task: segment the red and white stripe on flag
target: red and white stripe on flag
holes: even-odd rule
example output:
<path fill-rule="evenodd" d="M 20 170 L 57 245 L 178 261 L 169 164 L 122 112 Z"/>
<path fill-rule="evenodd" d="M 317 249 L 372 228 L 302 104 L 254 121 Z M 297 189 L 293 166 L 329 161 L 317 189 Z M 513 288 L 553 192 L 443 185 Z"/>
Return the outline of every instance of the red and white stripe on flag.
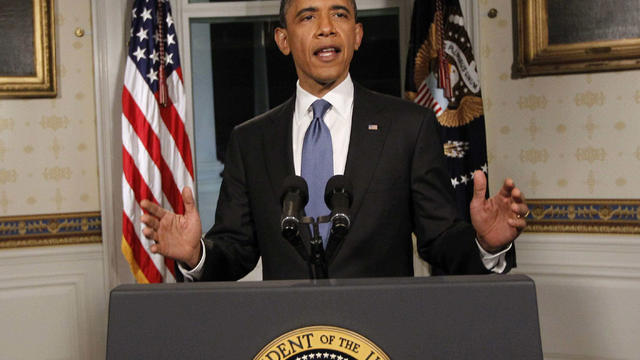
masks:
<path fill-rule="evenodd" d="M 424 107 L 430 108 L 435 112 L 436 116 L 440 116 L 444 111 L 438 102 L 435 100 L 429 87 L 427 84 L 427 79 L 425 78 L 418 89 L 417 94 L 414 100 L 414 102 Z"/>
<path fill-rule="evenodd" d="M 126 63 L 122 96 L 122 145 L 123 167 L 122 187 L 123 205 L 123 232 L 121 249 L 138 283 L 175 282 L 174 261 L 148 250 L 153 242 L 142 234 L 143 225 L 141 221 L 142 211 L 139 203 L 145 198 L 179 214 L 185 213 L 181 193 L 185 186 L 193 187 L 193 167 L 190 143 L 185 127 L 185 97 L 175 29 L 168 0 L 136 0 L 133 7 L 129 49 Z M 167 98 L 165 103 L 161 105 L 160 92 L 166 90 Z"/>

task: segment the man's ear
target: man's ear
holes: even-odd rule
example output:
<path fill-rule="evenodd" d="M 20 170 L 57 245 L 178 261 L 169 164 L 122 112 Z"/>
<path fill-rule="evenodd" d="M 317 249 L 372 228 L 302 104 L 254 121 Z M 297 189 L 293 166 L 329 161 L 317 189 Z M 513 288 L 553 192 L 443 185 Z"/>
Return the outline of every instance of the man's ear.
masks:
<path fill-rule="evenodd" d="M 354 49 L 357 50 L 359 49 L 363 36 L 363 27 L 362 23 L 356 23 L 355 32 L 355 40 Z"/>
<path fill-rule="evenodd" d="M 288 34 L 286 29 L 285 28 L 277 27 L 275 30 L 274 35 L 274 39 L 277 45 L 281 52 L 285 55 L 289 55 L 290 51 L 290 48 L 288 42 Z"/>

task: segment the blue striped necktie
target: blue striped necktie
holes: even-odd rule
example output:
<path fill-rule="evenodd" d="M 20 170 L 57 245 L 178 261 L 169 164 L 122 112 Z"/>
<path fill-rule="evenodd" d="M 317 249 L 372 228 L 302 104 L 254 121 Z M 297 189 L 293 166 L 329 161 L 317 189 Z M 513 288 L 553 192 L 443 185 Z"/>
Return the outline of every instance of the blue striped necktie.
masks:
<path fill-rule="evenodd" d="M 301 169 L 301 174 L 308 184 L 309 192 L 309 201 L 305 208 L 306 215 L 315 218 L 329 214 L 329 210 L 324 201 L 324 192 L 327 181 L 333 176 L 333 156 L 331 135 L 329 130 L 323 119 L 326 112 L 332 105 L 323 99 L 319 99 L 312 103 L 313 115 L 313 119 L 305 134 L 302 150 Z M 329 223 L 319 225 L 319 232 L 323 239 L 323 247 L 327 247 Z"/>

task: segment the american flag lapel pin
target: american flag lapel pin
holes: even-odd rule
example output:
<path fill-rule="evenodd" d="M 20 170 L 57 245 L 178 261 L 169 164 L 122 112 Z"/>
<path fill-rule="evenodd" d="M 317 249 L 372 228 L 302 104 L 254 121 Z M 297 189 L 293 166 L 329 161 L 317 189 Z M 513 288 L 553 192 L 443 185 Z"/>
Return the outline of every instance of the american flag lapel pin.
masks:
<path fill-rule="evenodd" d="M 378 125 L 376 124 L 369 124 L 368 126 L 368 130 L 373 131 L 377 131 L 378 129 Z"/>

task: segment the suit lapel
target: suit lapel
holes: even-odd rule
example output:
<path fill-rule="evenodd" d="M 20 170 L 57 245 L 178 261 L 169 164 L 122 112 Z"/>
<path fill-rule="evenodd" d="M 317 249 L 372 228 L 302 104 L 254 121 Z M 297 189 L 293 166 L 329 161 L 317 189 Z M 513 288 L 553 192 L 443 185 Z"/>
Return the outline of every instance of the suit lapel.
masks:
<path fill-rule="evenodd" d="M 295 96 L 293 96 L 276 111 L 272 115 L 271 122 L 269 128 L 264 130 L 263 141 L 263 147 L 265 155 L 265 166 L 268 171 L 273 193 L 279 204 L 283 184 L 286 177 L 295 175 L 295 170 L 293 160 L 292 137 L 293 116 L 295 107 Z M 302 237 L 308 242 L 311 237 L 308 226 L 302 226 L 301 233 Z"/>
<path fill-rule="evenodd" d="M 269 174 L 269 178 L 272 186 L 272 190 L 278 200 L 280 198 L 283 182 L 286 177 L 295 174 L 293 162 L 292 145 L 292 126 L 295 98 L 294 96 L 272 114 L 270 125 L 263 133 L 263 147 L 266 161 L 265 166 Z"/>
<path fill-rule="evenodd" d="M 380 115 L 383 110 L 378 102 L 374 101 L 373 96 L 370 91 L 355 83 L 354 98 L 354 106 L 352 118 L 352 125 L 347 160 L 345 167 L 345 176 L 350 179 L 353 185 L 354 198 L 351 210 L 354 217 L 356 216 L 365 194 L 370 185 L 372 177 L 377 166 L 389 129 L 389 120 L 385 117 Z"/>

